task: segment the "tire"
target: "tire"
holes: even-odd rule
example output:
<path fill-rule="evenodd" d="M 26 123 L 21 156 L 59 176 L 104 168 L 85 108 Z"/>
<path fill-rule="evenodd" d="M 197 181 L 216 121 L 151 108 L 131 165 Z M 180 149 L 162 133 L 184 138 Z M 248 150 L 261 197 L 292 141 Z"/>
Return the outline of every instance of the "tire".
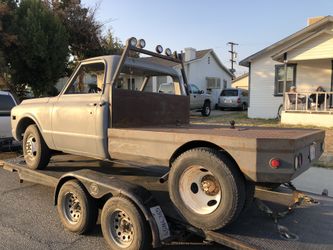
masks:
<path fill-rule="evenodd" d="M 253 182 L 246 180 L 245 181 L 245 200 L 243 210 L 243 212 L 245 212 L 250 208 L 252 204 L 254 199 L 255 189 L 255 184 Z"/>
<path fill-rule="evenodd" d="M 47 145 L 46 144 L 38 128 L 34 123 L 33 125 L 29 125 L 24 132 L 23 143 L 22 148 L 23 146 L 23 153 L 26 164 L 28 168 L 41 170 L 45 168 L 48 164 L 50 160 L 51 156 L 51 152 Z"/>
<path fill-rule="evenodd" d="M 96 203 L 93 199 L 87 192 L 83 186 L 78 181 L 74 180 L 70 180 L 65 183 L 61 188 L 58 195 L 57 202 L 57 208 L 60 219 L 65 228 L 70 231 L 79 234 L 84 234 L 92 230 L 96 224 L 97 219 L 98 215 L 98 209 Z"/>
<path fill-rule="evenodd" d="M 242 111 L 245 111 L 247 109 L 247 105 L 248 104 L 244 103 L 242 105 Z"/>
<path fill-rule="evenodd" d="M 245 200 L 245 180 L 235 164 L 230 160 L 228 156 L 216 150 L 207 148 L 197 148 L 185 152 L 176 159 L 172 165 L 169 176 L 169 192 L 171 200 L 182 216 L 191 224 L 203 230 L 213 230 L 221 228 L 227 225 L 238 217 L 244 206 Z"/>
<path fill-rule="evenodd" d="M 208 117 L 210 115 L 211 111 L 210 103 L 209 101 L 205 101 L 205 102 L 204 104 L 201 112 L 202 116 Z"/>
<path fill-rule="evenodd" d="M 220 106 L 220 110 L 223 111 L 226 109 L 222 107 L 221 108 Z"/>
<path fill-rule="evenodd" d="M 283 110 L 283 105 L 281 104 L 278 109 L 277 116 L 277 118 L 280 122 L 281 118 L 281 114 Z"/>
<path fill-rule="evenodd" d="M 141 250 L 148 249 L 152 247 L 151 233 L 148 227 L 147 223 L 140 210 L 135 206 L 133 202 L 126 198 L 121 196 L 117 196 L 109 199 L 105 204 L 102 211 L 101 219 L 101 223 L 102 231 L 104 238 L 111 249 Z"/>

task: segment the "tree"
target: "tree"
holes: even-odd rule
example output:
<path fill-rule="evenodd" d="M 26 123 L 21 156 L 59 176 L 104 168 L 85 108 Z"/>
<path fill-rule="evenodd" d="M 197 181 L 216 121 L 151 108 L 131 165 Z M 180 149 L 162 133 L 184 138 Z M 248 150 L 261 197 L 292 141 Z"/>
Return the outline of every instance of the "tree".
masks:
<path fill-rule="evenodd" d="M 94 56 L 98 56 L 102 54 L 101 37 L 101 29 L 103 25 L 96 21 L 95 15 L 97 7 L 95 9 L 83 7 L 80 0 L 63 0 L 61 1 L 55 0 L 52 1 L 52 6 L 54 13 L 58 16 L 65 27 L 69 35 L 70 53 L 74 56 L 76 60 L 80 60 Z"/>
<path fill-rule="evenodd" d="M 12 46 L 10 54 L 10 62 L 12 81 L 16 84 L 21 86 L 28 84 L 32 89 L 35 96 L 40 96 L 53 88 L 58 79 L 63 75 L 68 61 L 68 35 L 65 28 L 60 21 L 52 12 L 46 4 L 38 0 L 22 0 L 15 12 L 15 19 L 13 29 L 17 37 L 17 41 L 16 45 Z"/>
<path fill-rule="evenodd" d="M 9 79 L 8 56 L 8 50 L 12 45 L 16 43 L 17 39 L 16 35 L 11 33 L 10 28 L 14 18 L 14 11 L 17 6 L 14 0 L 0 0 L 0 85 L 5 85 L 7 89 L 11 89 L 14 87 L 10 83 Z"/>
<path fill-rule="evenodd" d="M 101 41 L 102 51 L 103 49 L 103 54 L 121 54 L 123 50 L 124 46 L 120 40 L 116 37 L 113 34 L 112 30 L 110 29 L 109 29 L 106 34 L 106 35 L 102 37 Z"/>

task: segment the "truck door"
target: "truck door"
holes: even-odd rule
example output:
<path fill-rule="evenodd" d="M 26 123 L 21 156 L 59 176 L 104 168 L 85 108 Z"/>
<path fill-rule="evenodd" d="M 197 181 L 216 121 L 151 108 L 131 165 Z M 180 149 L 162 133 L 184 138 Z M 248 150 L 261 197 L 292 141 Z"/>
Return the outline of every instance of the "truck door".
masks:
<path fill-rule="evenodd" d="M 81 64 L 65 89 L 59 96 L 53 107 L 52 114 L 52 123 L 53 139 L 56 149 L 71 153 L 82 154 L 93 157 L 104 158 L 100 144 L 103 139 L 103 132 L 100 125 L 103 121 L 104 110 L 107 106 L 102 101 L 102 96 L 105 78 L 106 66 L 103 61 L 92 62 Z"/>
<path fill-rule="evenodd" d="M 203 103 L 201 95 L 199 88 L 195 85 L 194 84 L 190 84 L 190 103 L 191 109 L 201 108 L 203 105 Z"/>

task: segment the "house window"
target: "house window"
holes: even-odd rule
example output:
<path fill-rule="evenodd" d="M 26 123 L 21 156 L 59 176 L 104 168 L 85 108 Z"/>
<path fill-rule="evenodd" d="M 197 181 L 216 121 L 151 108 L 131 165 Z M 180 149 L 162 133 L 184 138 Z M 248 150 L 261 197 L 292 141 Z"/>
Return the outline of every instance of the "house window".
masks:
<path fill-rule="evenodd" d="M 283 93 L 283 89 L 285 73 L 284 70 L 284 65 L 276 65 L 275 68 L 275 85 L 274 94 L 277 95 L 282 95 Z M 296 86 L 296 64 L 288 64 L 287 67 L 287 73 L 286 88 L 286 92 L 288 92 L 289 91 L 291 86 Z"/>
<path fill-rule="evenodd" d="M 224 79 L 223 82 L 223 89 L 226 89 L 227 87 L 227 80 Z"/>
<path fill-rule="evenodd" d="M 207 84 L 207 89 L 220 89 L 221 87 L 221 80 L 220 78 L 212 77 L 208 77 L 206 78 Z"/>

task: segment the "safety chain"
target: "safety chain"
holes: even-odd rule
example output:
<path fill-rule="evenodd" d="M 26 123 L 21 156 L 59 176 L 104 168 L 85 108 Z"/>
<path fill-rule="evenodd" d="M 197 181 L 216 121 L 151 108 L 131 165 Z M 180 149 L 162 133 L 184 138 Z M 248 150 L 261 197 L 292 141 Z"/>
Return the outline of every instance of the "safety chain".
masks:
<path fill-rule="evenodd" d="M 292 213 L 297 206 L 299 206 L 304 203 L 319 204 L 317 203 L 319 202 L 312 198 L 297 190 L 295 186 L 290 182 L 282 184 L 293 191 L 293 200 L 292 204 L 290 204 L 286 210 L 281 212 L 276 212 L 274 211 L 262 201 L 256 198 L 255 203 L 258 209 L 273 219 L 274 222 L 281 237 L 287 240 L 298 240 L 298 236 L 297 235 L 290 232 L 287 227 L 283 226 L 279 224 L 279 219 L 286 217 L 288 214 Z"/>

